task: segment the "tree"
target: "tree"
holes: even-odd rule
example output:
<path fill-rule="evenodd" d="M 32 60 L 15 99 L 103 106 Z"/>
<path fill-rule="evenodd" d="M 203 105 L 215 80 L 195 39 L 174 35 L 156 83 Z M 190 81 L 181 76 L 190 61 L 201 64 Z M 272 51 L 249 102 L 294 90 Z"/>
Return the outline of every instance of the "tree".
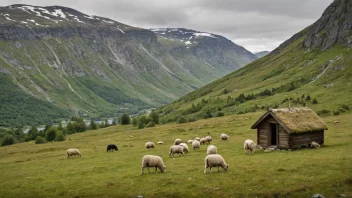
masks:
<path fill-rule="evenodd" d="M 310 95 L 307 95 L 306 100 L 306 101 L 310 101 L 311 99 Z"/>
<path fill-rule="evenodd" d="M 108 119 L 105 119 L 105 127 L 109 127 L 109 124 Z"/>
<path fill-rule="evenodd" d="M 65 138 L 64 134 L 60 131 L 59 130 L 56 134 L 55 141 L 64 141 L 65 139 Z"/>
<path fill-rule="evenodd" d="M 89 128 L 92 130 L 96 130 L 97 128 L 97 127 L 96 123 L 92 120 L 91 119 Z"/>
<path fill-rule="evenodd" d="M 5 146 L 14 144 L 15 142 L 15 138 L 11 135 L 8 135 L 4 136 L 4 137 L 1 142 L 1 146 Z"/>
<path fill-rule="evenodd" d="M 132 124 L 133 126 L 137 126 L 139 121 L 137 117 L 136 117 L 132 119 Z"/>
<path fill-rule="evenodd" d="M 130 119 L 129 115 L 125 114 L 123 114 L 120 119 L 120 124 L 125 125 L 130 124 Z"/>
<path fill-rule="evenodd" d="M 41 144 L 45 143 L 45 139 L 41 136 L 38 136 L 35 141 L 35 144 Z"/>
<path fill-rule="evenodd" d="M 71 122 L 69 122 L 66 128 L 66 131 L 70 134 L 76 133 L 77 132 L 74 126 Z"/>
<path fill-rule="evenodd" d="M 155 124 L 159 124 L 159 114 L 156 112 L 154 111 L 150 113 L 149 116 L 150 122 L 154 122 Z"/>
<path fill-rule="evenodd" d="M 47 131 L 54 126 L 51 125 L 53 124 L 46 124 L 45 127 L 44 131 L 46 132 Z"/>
<path fill-rule="evenodd" d="M 29 133 L 27 133 L 30 139 L 31 140 L 35 140 L 38 135 L 38 131 L 36 127 L 34 126 L 32 126 L 30 130 L 27 132 Z"/>
<path fill-rule="evenodd" d="M 51 127 L 53 128 L 49 128 L 46 132 L 46 140 L 49 141 L 54 141 L 56 137 L 56 132 L 57 132 L 55 128 Z"/>
<path fill-rule="evenodd" d="M 314 98 L 312 102 L 313 104 L 317 104 L 318 102 L 316 98 Z"/>

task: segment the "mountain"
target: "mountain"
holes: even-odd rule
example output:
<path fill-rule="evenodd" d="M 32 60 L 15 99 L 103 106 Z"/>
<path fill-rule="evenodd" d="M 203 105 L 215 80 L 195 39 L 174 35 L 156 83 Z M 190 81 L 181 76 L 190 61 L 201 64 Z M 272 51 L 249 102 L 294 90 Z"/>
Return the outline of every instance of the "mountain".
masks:
<path fill-rule="evenodd" d="M 269 51 L 263 51 L 255 53 L 255 57 L 256 56 L 259 58 L 263 57 L 270 53 Z"/>
<path fill-rule="evenodd" d="M 318 112 L 319 115 L 330 114 L 336 115 L 352 110 L 352 1 L 346 0 L 335 0 L 315 23 L 294 35 L 269 54 L 228 75 L 184 96 L 176 101 L 157 110 L 162 116 L 163 122 L 177 121 L 179 119 L 191 121 L 199 119 L 232 114 L 239 114 L 280 107 L 307 106 Z"/>
<path fill-rule="evenodd" d="M 123 113 L 136 113 L 141 110 L 166 104 L 206 84 L 227 74 L 256 59 L 254 55 L 221 36 L 193 31 L 187 35 L 194 34 L 191 45 L 186 44 L 167 37 L 161 37 L 158 31 L 153 31 L 130 26 L 107 18 L 88 15 L 67 7 L 55 6 L 43 7 L 17 4 L 5 7 L 0 7 L 0 80 L 6 83 L 6 89 L 0 89 L 0 126 L 8 126 L 30 124 L 30 125 L 41 124 L 54 121 L 74 115 L 86 116 L 91 118 L 98 117 L 118 116 Z"/>

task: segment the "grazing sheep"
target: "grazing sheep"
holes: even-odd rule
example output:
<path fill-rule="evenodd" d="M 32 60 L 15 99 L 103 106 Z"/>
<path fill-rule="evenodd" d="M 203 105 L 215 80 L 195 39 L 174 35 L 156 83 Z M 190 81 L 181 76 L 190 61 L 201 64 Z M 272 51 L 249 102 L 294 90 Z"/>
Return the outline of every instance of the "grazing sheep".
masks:
<path fill-rule="evenodd" d="M 207 155 L 212 154 L 217 154 L 217 148 L 213 145 L 209 145 L 207 148 Z"/>
<path fill-rule="evenodd" d="M 69 158 L 74 155 L 76 158 L 77 154 L 80 158 L 81 156 L 81 154 L 79 150 L 75 148 L 70 148 L 72 149 L 68 149 L 66 152 L 67 154 L 67 158 Z"/>
<path fill-rule="evenodd" d="M 311 144 L 311 148 L 320 148 L 320 144 L 316 143 L 318 142 L 312 141 Z"/>
<path fill-rule="evenodd" d="M 200 140 L 200 144 L 204 144 L 204 143 L 208 142 L 207 138 L 201 138 Z"/>
<path fill-rule="evenodd" d="M 147 167 L 149 174 L 150 172 L 149 167 L 155 167 L 155 171 L 157 171 L 157 168 L 159 168 L 161 172 L 166 172 L 166 168 L 163 161 L 161 157 L 153 155 L 145 155 L 142 159 L 142 167 L 141 171 L 143 175 L 144 173 L 144 168 Z"/>
<path fill-rule="evenodd" d="M 148 150 L 152 148 L 155 149 L 155 144 L 152 142 L 148 142 L 145 144 L 145 148 Z"/>
<path fill-rule="evenodd" d="M 221 139 L 222 140 L 226 140 L 230 137 L 228 135 L 223 133 L 223 135 L 222 133 L 220 137 Z"/>
<path fill-rule="evenodd" d="M 160 141 L 158 141 L 158 144 L 164 144 L 164 142 Z"/>
<path fill-rule="evenodd" d="M 193 150 L 198 149 L 199 151 L 200 147 L 200 142 L 196 140 L 195 139 L 192 143 L 192 146 Z"/>
<path fill-rule="evenodd" d="M 208 144 L 210 144 L 212 140 L 211 136 L 207 136 L 205 137 L 207 140 Z"/>
<path fill-rule="evenodd" d="M 244 146 L 244 153 L 246 156 L 246 151 L 248 150 L 252 153 L 250 154 L 254 154 L 256 146 L 258 149 L 258 147 L 252 140 L 248 139 L 246 141 L 245 139 Z"/>
<path fill-rule="evenodd" d="M 185 143 L 180 143 L 179 145 L 183 147 L 183 151 L 185 154 L 189 153 L 189 148 L 187 144 Z"/>
<path fill-rule="evenodd" d="M 169 154 L 171 159 L 171 154 L 173 158 L 175 153 L 182 154 L 182 157 L 184 153 L 183 151 L 183 147 L 179 145 L 174 145 L 170 147 L 170 152 Z"/>
<path fill-rule="evenodd" d="M 176 140 L 175 138 L 174 145 L 178 145 L 183 142 L 182 141 L 180 138 L 179 138 L 177 138 Z"/>
<path fill-rule="evenodd" d="M 218 172 L 220 166 L 225 170 L 223 171 L 227 171 L 229 165 L 227 164 L 226 163 L 224 159 L 221 155 L 217 154 L 213 154 L 211 155 L 207 155 L 205 158 L 205 165 L 204 172 L 206 175 L 206 170 L 209 166 L 210 169 L 210 172 L 212 172 L 212 167 L 218 167 Z"/>
<path fill-rule="evenodd" d="M 200 141 L 201 138 L 197 137 L 196 136 L 195 140 Z"/>
<path fill-rule="evenodd" d="M 187 142 L 188 144 L 192 144 L 193 142 L 193 140 L 188 140 Z"/>
<path fill-rule="evenodd" d="M 113 150 L 118 151 L 118 149 L 116 145 L 114 144 L 109 144 L 107 147 L 107 152 L 111 151 L 115 151 Z"/>

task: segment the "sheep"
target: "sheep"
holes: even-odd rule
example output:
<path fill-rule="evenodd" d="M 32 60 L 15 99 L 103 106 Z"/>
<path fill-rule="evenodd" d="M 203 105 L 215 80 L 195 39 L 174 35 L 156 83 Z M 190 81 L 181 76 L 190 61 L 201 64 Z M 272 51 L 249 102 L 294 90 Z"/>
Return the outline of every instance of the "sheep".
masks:
<path fill-rule="evenodd" d="M 225 170 L 223 171 L 227 171 L 227 170 L 229 166 L 225 161 L 223 157 L 221 155 L 217 154 L 213 154 L 211 155 L 207 155 L 205 158 L 205 165 L 204 172 L 206 175 L 206 171 L 208 167 L 210 168 L 210 172 L 212 172 L 212 167 L 218 167 L 218 172 L 220 166 Z"/>
<path fill-rule="evenodd" d="M 118 151 L 118 149 L 116 145 L 114 144 L 109 144 L 107 147 L 107 152 L 111 151 L 115 151 L 113 150 Z"/>
<path fill-rule="evenodd" d="M 244 153 L 246 156 L 246 151 L 249 150 L 250 150 L 251 154 L 254 154 L 255 150 L 255 148 L 259 148 L 260 150 L 261 146 L 255 144 L 252 140 L 248 139 L 246 141 L 245 139 L 244 146 Z"/>
<path fill-rule="evenodd" d="M 151 148 L 155 149 L 155 144 L 152 142 L 148 142 L 145 144 L 145 148 L 148 150 Z"/>
<path fill-rule="evenodd" d="M 196 136 L 195 140 L 200 141 L 201 138 L 197 137 Z"/>
<path fill-rule="evenodd" d="M 174 145 L 170 147 L 170 152 L 169 154 L 171 159 L 171 154 L 173 158 L 175 153 L 182 154 L 182 157 L 184 153 L 183 151 L 183 147 L 179 145 Z"/>
<path fill-rule="evenodd" d="M 193 140 L 188 140 L 187 142 L 188 144 L 192 144 L 193 142 Z"/>
<path fill-rule="evenodd" d="M 185 154 L 189 153 L 189 148 L 187 144 L 185 143 L 180 143 L 179 145 L 183 147 L 183 151 Z"/>
<path fill-rule="evenodd" d="M 192 146 L 193 150 L 198 149 L 199 151 L 200 147 L 200 142 L 196 140 L 195 139 L 192 143 Z"/>
<path fill-rule="evenodd" d="M 158 141 L 158 144 L 164 144 L 164 142 L 160 141 Z"/>
<path fill-rule="evenodd" d="M 180 138 L 179 138 L 177 138 L 176 140 L 175 138 L 174 145 L 178 145 L 183 142 L 182 141 Z"/>
<path fill-rule="evenodd" d="M 166 172 L 166 166 L 165 166 L 163 161 L 161 157 L 153 155 L 145 155 L 142 159 L 142 168 L 141 170 L 143 176 L 144 172 L 144 168 L 147 167 L 149 174 L 150 172 L 149 167 L 155 167 L 155 171 L 157 171 L 157 168 L 159 168 L 161 172 Z"/>
<path fill-rule="evenodd" d="M 312 141 L 311 144 L 311 148 L 320 148 L 320 144 L 316 143 L 318 142 Z"/>
<path fill-rule="evenodd" d="M 69 158 L 74 155 L 76 158 L 77 154 L 80 158 L 81 156 L 81 154 L 79 150 L 75 148 L 70 148 L 72 149 L 68 149 L 66 152 L 67 154 L 67 158 Z"/>
<path fill-rule="evenodd" d="M 207 140 L 207 141 L 209 145 L 212 140 L 211 136 L 207 136 L 205 137 Z"/>
<path fill-rule="evenodd" d="M 228 135 L 223 133 L 222 135 L 221 133 L 220 139 L 222 140 L 226 140 L 231 136 L 228 136 Z"/>
<path fill-rule="evenodd" d="M 200 140 L 200 144 L 204 144 L 204 143 L 208 142 L 207 138 L 201 138 Z"/>
<path fill-rule="evenodd" d="M 216 146 L 212 145 L 209 145 L 207 148 L 207 155 L 212 154 L 217 154 L 217 150 Z"/>

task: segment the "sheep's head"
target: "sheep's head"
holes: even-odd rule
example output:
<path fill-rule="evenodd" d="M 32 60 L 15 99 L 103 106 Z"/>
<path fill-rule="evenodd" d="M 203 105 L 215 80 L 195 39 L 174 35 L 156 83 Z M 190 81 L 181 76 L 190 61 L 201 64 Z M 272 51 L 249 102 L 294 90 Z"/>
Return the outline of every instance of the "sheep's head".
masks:
<path fill-rule="evenodd" d="M 227 164 L 226 163 L 224 171 L 225 170 L 226 172 L 229 166 L 229 164 Z"/>

